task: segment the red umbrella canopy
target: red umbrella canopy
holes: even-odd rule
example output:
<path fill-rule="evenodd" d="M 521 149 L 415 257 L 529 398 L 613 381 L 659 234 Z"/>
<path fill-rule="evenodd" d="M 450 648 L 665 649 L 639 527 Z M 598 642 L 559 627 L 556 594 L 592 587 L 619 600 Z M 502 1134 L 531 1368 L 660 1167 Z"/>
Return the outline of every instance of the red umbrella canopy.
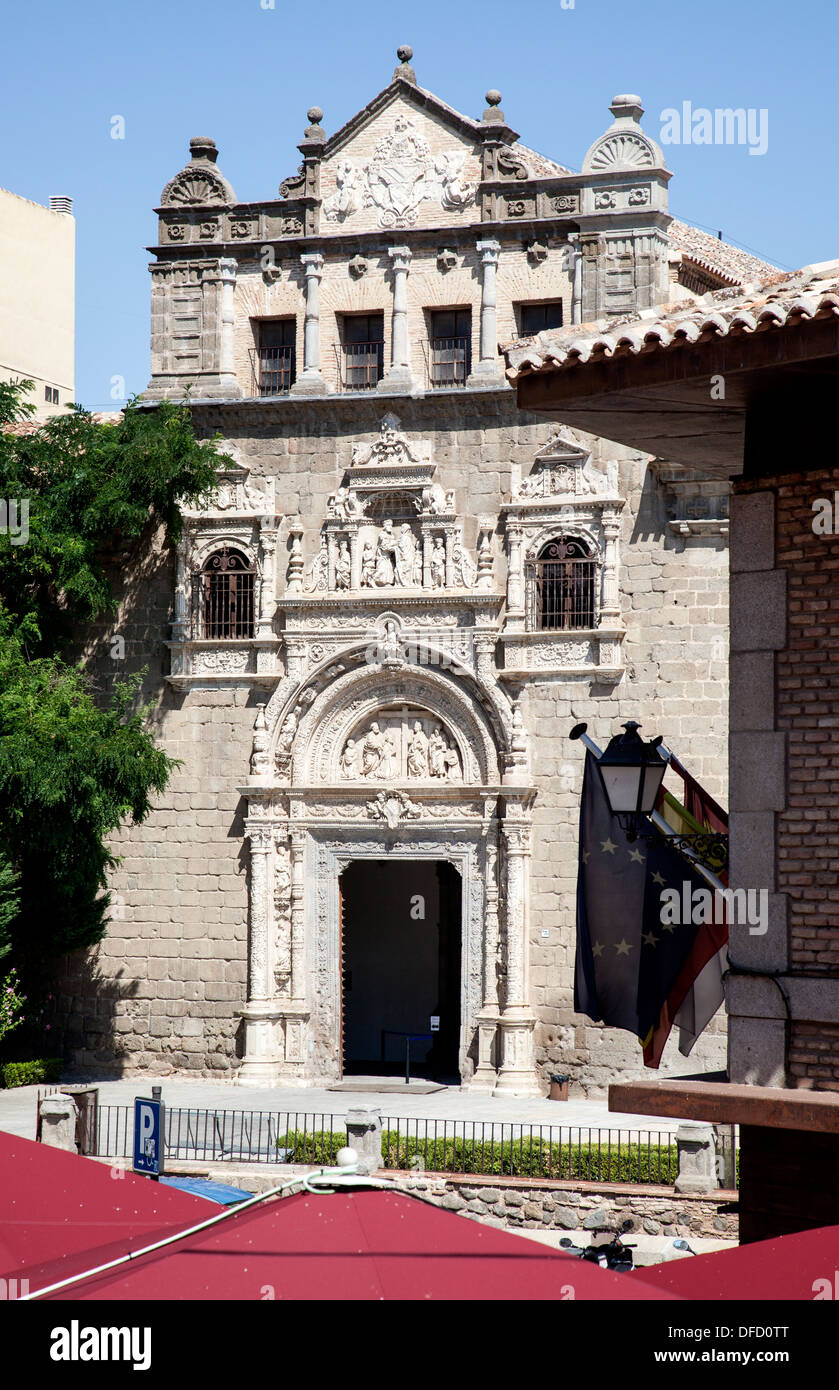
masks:
<path fill-rule="evenodd" d="M 688 1300 L 726 1300 L 808 1301 L 839 1298 L 839 1226 L 819 1228 L 752 1243 L 727 1250 L 666 1263 L 644 1269 L 634 1275 L 650 1286 Z"/>
<path fill-rule="evenodd" d="M 651 1290 L 632 1275 L 617 1274 L 554 1251 L 527 1239 L 456 1216 L 424 1201 L 388 1189 L 346 1189 L 331 1193 L 300 1193 L 236 1212 L 221 1224 L 48 1297 L 74 1299 L 252 1300 L 283 1299 L 330 1301 L 385 1300 L 628 1300 L 673 1299 L 675 1295 Z"/>
<path fill-rule="evenodd" d="M 274 1198 L 246 1210 L 231 1209 L 228 1219 L 161 1249 L 48 1296 L 67 1299 L 238 1300 L 282 1299 L 313 1300 L 455 1300 L 672 1299 L 677 1296 L 557 1252 L 530 1240 L 468 1220 L 391 1189 L 358 1189 Z M 7 1278 L 28 1279 L 30 1293 L 198 1224 L 215 1213 L 206 1200 L 127 1173 L 120 1177 L 106 1164 L 0 1133 L 0 1272 Z"/>
<path fill-rule="evenodd" d="M 49 1270 L 52 1282 L 141 1247 L 210 1216 L 215 1209 L 206 1200 L 108 1165 L 0 1131 L 0 1274 L 6 1278 L 29 1279 L 31 1291 L 48 1282 L 42 1271 Z"/>

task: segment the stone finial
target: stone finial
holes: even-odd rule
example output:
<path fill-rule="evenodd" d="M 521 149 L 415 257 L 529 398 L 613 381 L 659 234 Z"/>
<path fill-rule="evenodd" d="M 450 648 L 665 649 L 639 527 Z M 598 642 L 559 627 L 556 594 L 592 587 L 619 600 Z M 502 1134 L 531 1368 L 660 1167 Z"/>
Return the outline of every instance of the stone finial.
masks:
<path fill-rule="evenodd" d="M 502 99 L 501 93 L 495 89 L 489 89 L 485 95 L 485 99 L 488 103 L 487 108 L 484 112 L 482 118 L 482 123 L 487 124 L 505 124 L 505 118 L 504 113 L 499 106 Z"/>
<path fill-rule="evenodd" d="M 637 123 L 644 113 L 644 109 L 640 97 L 634 94 L 618 94 L 613 99 L 610 105 L 610 110 L 617 121 L 627 119 Z"/>
<path fill-rule="evenodd" d="M 206 161 L 215 164 L 218 157 L 218 149 L 213 139 L 206 137 L 195 137 L 190 140 L 190 149 L 191 161 Z"/>
<path fill-rule="evenodd" d="M 413 67 L 411 66 L 410 61 L 413 56 L 413 49 L 408 45 L 400 45 L 397 50 L 397 56 L 400 60 L 399 65 L 394 71 L 393 80 L 400 79 L 417 86 L 415 72 Z"/>
<path fill-rule="evenodd" d="M 314 106 L 307 111 L 307 116 L 310 123 L 305 130 L 305 139 L 308 141 L 325 141 L 326 137 L 323 129 L 320 124 L 324 114 L 322 109 L 316 106 Z"/>

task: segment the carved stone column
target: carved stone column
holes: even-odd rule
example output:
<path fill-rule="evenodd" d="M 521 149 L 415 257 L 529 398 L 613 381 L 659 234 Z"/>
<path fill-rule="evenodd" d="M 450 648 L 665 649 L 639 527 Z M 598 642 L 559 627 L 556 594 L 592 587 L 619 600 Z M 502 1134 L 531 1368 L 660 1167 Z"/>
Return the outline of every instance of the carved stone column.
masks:
<path fill-rule="evenodd" d="M 304 932 L 305 852 L 306 831 L 300 829 L 290 831 L 291 869 L 291 995 L 293 1000 L 302 1002 L 306 996 L 305 981 Z"/>
<path fill-rule="evenodd" d="M 509 548 L 506 598 L 507 604 L 507 628 L 513 630 L 523 630 L 525 614 L 525 586 L 523 560 L 523 537 L 520 531 L 508 521 L 507 527 Z"/>
<path fill-rule="evenodd" d="M 324 257 L 319 253 L 306 253 L 300 257 L 305 274 L 304 371 L 291 388 L 292 394 L 324 394 L 328 389 L 320 368 L 320 345 L 319 292 L 323 269 Z"/>
<path fill-rule="evenodd" d="M 610 625 L 620 621 L 619 579 L 618 572 L 618 541 L 620 530 L 620 515 L 604 509 L 602 521 L 605 545 L 602 580 L 602 599 L 600 613 L 600 625 Z"/>
<path fill-rule="evenodd" d="M 277 1034 L 278 1010 L 272 999 L 271 952 L 269 936 L 271 920 L 269 858 L 272 851 L 272 830 L 268 822 L 250 820 L 246 821 L 245 832 L 250 841 L 248 981 L 248 1000 L 241 1012 L 245 1027 L 244 1058 L 236 1080 L 242 1085 L 265 1085 L 277 1080 L 279 1057 Z"/>
<path fill-rule="evenodd" d="M 484 916 L 484 958 L 483 962 L 484 996 L 481 1010 L 477 1017 L 478 1033 L 478 1062 L 470 1084 L 470 1089 L 491 1093 L 496 1087 L 498 1080 L 494 1054 L 499 1018 L 497 969 L 499 940 L 498 893 L 497 867 L 498 863 L 497 825 L 493 823 L 488 829 L 485 845 L 485 878 L 486 890 Z"/>
<path fill-rule="evenodd" d="M 506 997 L 500 1025 L 501 1030 L 502 1062 L 495 1092 L 523 1095 L 541 1095 L 535 1069 L 533 1047 L 533 1032 L 536 1021 L 529 1006 L 528 931 L 529 870 L 531 853 L 529 824 L 519 820 L 502 822 L 505 849 L 506 869 Z"/>
<path fill-rule="evenodd" d="M 480 320 L 480 361 L 473 367 L 469 380 L 477 384 L 503 382 L 502 368 L 497 347 L 497 307 L 496 276 L 501 244 L 496 239 L 480 240 L 477 245 L 482 267 L 482 286 Z"/>
<path fill-rule="evenodd" d="M 260 532 L 262 569 L 259 610 L 257 617 L 256 637 L 273 637 L 273 620 L 275 601 L 275 574 L 274 565 L 277 542 L 277 529 L 263 521 Z"/>
<path fill-rule="evenodd" d="M 391 367 L 378 386 L 379 391 L 411 391 L 414 385 L 410 364 L 407 318 L 407 277 L 412 254 L 408 246 L 389 247 L 388 252 L 392 265 L 393 278 L 392 330 L 391 335 Z"/>
<path fill-rule="evenodd" d="M 303 526 L 296 522 L 289 526 L 289 534 L 291 541 L 291 550 L 287 570 L 287 586 L 286 593 L 291 594 L 302 594 L 302 585 L 304 566 L 302 543 L 304 532 Z"/>

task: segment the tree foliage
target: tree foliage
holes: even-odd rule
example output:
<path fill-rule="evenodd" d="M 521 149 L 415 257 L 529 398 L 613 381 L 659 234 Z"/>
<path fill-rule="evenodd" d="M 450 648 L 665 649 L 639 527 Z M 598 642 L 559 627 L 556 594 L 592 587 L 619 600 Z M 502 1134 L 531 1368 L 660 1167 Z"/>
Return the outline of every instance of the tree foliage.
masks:
<path fill-rule="evenodd" d="M 9 530 L 0 533 L 0 951 L 5 927 L 16 959 L 26 964 L 98 941 L 107 927 L 106 874 L 115 862 L 107 839 L 125 819 L 138 823 L 148 814 L 155 794 L 164 789 L 174 763 L 155 743 L 147 727 L 147 711 L 137 705 L 140 676 L 119 681 L 107 700 L 99 702 L 83 668 L 67 660 L 67 649 L 85 623 L 116 607 L 106 559 L 115 546 L 133 545 L 136 552 L 161 524 L 173 541 L 181 529 L 179 502 L 201 500 L 211 489 L 220 458 L 215 441 L 196 441 L 188 407 L 165 404 L 150 412 L 131 402 L 118 423 L 102 423 L 78 407 L 36 429 L 26 425 L 29 411 L 22 398 L 30 383 L 0 384 L 0 499 L 29 502 L 28 537 L 17 542 Z"/>

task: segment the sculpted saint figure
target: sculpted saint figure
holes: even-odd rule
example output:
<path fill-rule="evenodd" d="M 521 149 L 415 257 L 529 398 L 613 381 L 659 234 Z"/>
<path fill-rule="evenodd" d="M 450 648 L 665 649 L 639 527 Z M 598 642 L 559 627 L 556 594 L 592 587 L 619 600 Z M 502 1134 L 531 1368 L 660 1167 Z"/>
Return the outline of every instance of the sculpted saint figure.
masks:
<path fill-rule="evenodd" d="M 376 550 L 374 578 L 374 582 L 377 587 L 393 586 L 395 580 L 394 556 L 397 548 L 397 540 L 393 533 L 393 524 L 391 520 L 387 520 L 378 538 Z"/>
<path fill-rule="evenodd" d="M 335 575 L 336 589 L 349 589 L 351 580 L 351 559 L 349 547 L 347 540 L 342 540 L 339 544 L 339 550 L 336 559 Z"/>
<path fill-rule="evenodd" d="M 424 778 L 428 776 L 428 739 L 424 732 L 420 721 L 415 721 L 408 746 L 407 769 L 409 777 Z"/>
<path fill-rule="evenodd" d="M 439 726 L 436 726 L 430 737 L 428 747 L 430 776 L 435 777 L 445 778 L 446 772 L 445 754 L 447 745 Z"/>
<path fill-rule="evenodd" d="M 395 729 L 386 730 L 382 747 L 381 760 L 379 766 L 379 775 L 385 780 L 391 780 L 398 769 L 399 754 L 398 739 Z"/>
<path fill-rule="evenodd" d="M 396 545 L 395 558 L 396 575 L 399 584 L 405 587 L 412 587 L 414 577 L 416 543 L 409 524 L 405 523 L 400 527 L 400 534 Z"/>
<path fill-rule="evenodd" d="M 327 537 L 322 534 L 319 550 L 312 562 L 306 587 L 309 592 L 326 589 L 328 581 L 328 571 L 329 563 Z"/>
<path fill-rule="evenodd" d="M 378 771 L 382 758 L 382 753 L 384 742 L 384 737 L 379 728 L 378 722 L 373 721 L 362 745 L 362 771 L 364 776 L 368 777 Z"/>
<path fill-rule="evenodd" d="M 431 584 L 432 587 L 445 587 L 446 575 L 446 557 L 444 543 L 442 536 L 436 536 L 434 541 L 429 564 Z"/>
<path fill-rule="evenodd" d="M 372 543 L 368 542 L 363 546 L 362 553 L 360 583 L 362 587 L 371 587 L 374 585 L 375 563 L 375 555 Z"/>
<path fill-rule="evenodd" d="M 350 738 L 347 743 L 340 760 L 340 767 L 342 776 L 346 778 L 354 778 L 357 774 L 357 768 L 359 749 L 354 739 Z"/>
<path fill-rule="evenodd" d="M 474 586 L 477 574 L 477 567 L 472 558 L 465 549 L 461 537 L 456 534 L 454 542 L 452 555 L 454 572 L 456 578 L 464 588 L 470 589 Z"/>
<path fill-rule="evenodd" d="M 459 781 L 461 777 L 461 772 L 459 756 L 453 745 L 449 744 L 444 754 L 444 761 L 447 779 L 453 781 Z"/>

